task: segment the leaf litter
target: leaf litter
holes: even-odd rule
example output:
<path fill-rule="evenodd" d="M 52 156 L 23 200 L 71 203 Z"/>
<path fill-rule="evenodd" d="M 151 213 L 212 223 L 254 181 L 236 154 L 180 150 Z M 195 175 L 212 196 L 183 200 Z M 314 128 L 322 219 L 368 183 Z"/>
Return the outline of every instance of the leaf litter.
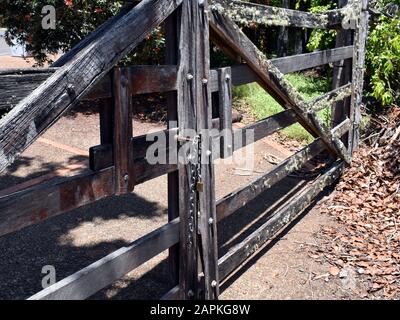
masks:
<path fill-rule="evenodd" d="M 381 123 L 380 134 L 374 136 L 374 142 L 368 146 L 363 145 L 355 154 L 352 164 L 344 173 L 341 181 L 337 184 L 334 192 L 320 206 L 321 212 L 333 216 L 338 223 L 338 227 L 324 227 L 317 236 L 322 243 L 317 247 L 309 247 L 309 255 L 313 258 L 329 262 L 333 266 L 328 272 L 333 276 L 339 276 L 344 268 L 352 267 L 358 276 L 366 283 L 368 294 L 378 298 L 393 299 L 400 297 L 400 134 L 400 108 L 394 107 Z"/>

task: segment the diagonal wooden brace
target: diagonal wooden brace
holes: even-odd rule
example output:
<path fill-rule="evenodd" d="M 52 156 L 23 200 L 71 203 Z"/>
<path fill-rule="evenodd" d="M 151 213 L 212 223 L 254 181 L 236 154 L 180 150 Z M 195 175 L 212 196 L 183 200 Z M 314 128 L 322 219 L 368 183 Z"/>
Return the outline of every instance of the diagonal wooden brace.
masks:
<path fill-rule="evenodd" d="M 260 85 L 278 101 L 284 108 L 293 110 L 299 119 L 299 122 L 312 134 L 321 138 L 329 151 L 349 163 L 350 159 L 340 140 L 336 137 L 319 121 L 314 113 L 308 111 L 308 105 L 291 84 L 285 80 L 283 75 L 248 38 L 230 18 L 214 10 L 210 16 L 210 26 L 214 36 L 224 41 L 229 48 L 240 55 L 247 63 L 250 68 L 260 77 Z"/>

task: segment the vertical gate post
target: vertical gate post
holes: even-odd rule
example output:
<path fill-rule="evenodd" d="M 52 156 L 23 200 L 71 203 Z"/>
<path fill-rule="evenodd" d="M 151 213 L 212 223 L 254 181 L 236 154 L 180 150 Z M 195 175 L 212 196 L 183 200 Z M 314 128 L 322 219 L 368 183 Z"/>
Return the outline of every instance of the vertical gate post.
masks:
<path fill-rule="evenodd" d="M 361 119 L 361 112 L 362 94 L 364 82 L 364 67 L 365 61 L 366 41 L 368 30 L 369 13 L 368 10 L 368 0 L 361 0 L 357 3 L 359 6 L 357 12 L 358 15 L 354 43 L 353 71 L 352 76 L 353 90 L 351 98 L 350 115 L 350 119 L 352 122 L 352 126 L 349 133 L 349 151 L 351 154 L 358 148 L 359 140 L 359 126 Z"/>
<path fill-rule="evenodd" d="M 224 159 L 231 157 L 233 153 L 233 143 L 232 120 L 232 82 L 231 67 L 218 69 L 219 103 L 219 116 L 220 120 L 221 140 L 220 146 L 221 154 L 221 158 Z"/>
<path fill-rule="evenodd" d="M 115 172 L 115 191 L 116 195 L 126 194 L 133 191 L 135 178 L 134 172 L 132 143 L 131 142 L 133 134 L 132 125 L 132 100 L 129 83 L 129 72 L 127 68 L 114 68 L 112 75 L 112 92 L 114 112 L 114 124 L 113 145 L 113 149 Z"/>
<path fill-rule="evenodd" d="M 180 15 L 180 7 L 175 12 L 168 17 L 165 23 L 166 37 L 166 65 L 177 65 L 178 61 L 179 28 L 178 18 Z M 168 220 L 171 221 L 178 217 L 179 217 L 179 176 L 177 171 L 168 174 Z M 177 96 L 181 94 L 181 89 L 177 87 L 177 91 L 169 92 L 166 94 L 167 102 L 167 126 L 169 130 L 172 126 L 176 127 L 178 119 L 177 108 Z M 169 254 L 168 261 L 170 272 L 170 276 L 174 286 L 179 283 L 179 245 L 175 245 L 169 249 Z"/>
<path fill-rule="evenodd" d="M 218 293 L 216 215 L 214 189 L 214 174 L 212 158 L 212 142 L 207 130 L 212 128 L 212 108 L 210 87 L 209 42 L 208 0 L 184 0 L 182 4 L 181 13 L 178 58 L 178 96 L 177 100 L 179 129 L 178 140 L 183 143 L 179 151 L 178 169 L 179 173 L 179 188 L 180 244 L 180 267 L 179 274 L 181 299 L 217 299 Z"/>
<path fill-rule="evenodd" d="M 351 82 L 352 70 L 352 64 L 351 59 L 347 59 L 334 63 L 333 71 L 333 75 L 332 88 L 334 90 L 338 88 Z M 332 128 L 334 128 L 338 125 L 348 117 L 350 112 L 350 98 L 347 98 L 342 101 L 339 101 L 333 104 L 332 109 Z M 352 44 L 352 30 L 341 29 L 337 31 L 336 42 L 335 47 L 340 47 L 347 46 Z M 348 4 L 348 0 L 338 0 L 338 7 L 341 8 Z M 347 147 L 347 142 L 345 138 L 344 142 Z"/>

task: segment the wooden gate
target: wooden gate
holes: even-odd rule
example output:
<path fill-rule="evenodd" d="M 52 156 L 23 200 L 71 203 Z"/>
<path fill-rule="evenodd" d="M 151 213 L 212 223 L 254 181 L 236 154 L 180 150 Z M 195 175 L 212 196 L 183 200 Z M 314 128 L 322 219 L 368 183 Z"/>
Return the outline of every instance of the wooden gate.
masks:
<path fill-rule="evenodd" d="M 90 173 L 15 188 L 8 194 L 0 196 L 0 236 L 110 196 L 131 193 L 137 185 L 162 175 L 168 175 L 168 203 L 169 223 L 40 292 L 29 299 L 85 299 L 114 282 L 158 254 L 169 249 L 169 265 L 176 284 L 163 299 L 218 299 L 220 283 L 309 206 L 322 190 L 337 180 L 357 145 L 368 16 L 366 0 L 352 1 L 341 9 L 315 14 L 231 0 L 145 0 L 136 5 L 129 5 L 61 58 L 51 68 L 39 71 L 31 69 L 1 71 L 0 76 L 0 107 L 16 105 L 0 122 L 0 171 L 4 169 L 70 108 L 82 99 L 103 99 L 100 109 L 101 145 L 90 148 Z M 246 137 L 246 132 L 253 130 L 255 142 L 297 122 L 316 138 L 312 143 L 244 187 L 216 201 L 215 196 L 214 159 L 231 157 L 233 152 L 253 142 L 245 139 L 242 145 L 231 144 L 237 138 Z M 223 256 L 218 258 L 217 224 L 325 150 L 336 159 L 316 178 L 277 210 L 269 220 Z M 337 48 L 270 60 L 254 45 L 233 21 L 245 21 L 270 25 L 338 30 Z M 165 132 L 168 142 L 173 136 L 180 148 L 166 147 L 162 152 L 179 160 L 175 163 L 150 165 L 146 158 L 146 150 L 151 143 L 143 136 L 132 138 L 131 95 L 165 92 L 168 98 L 168 120 L 177 123 L 176 127 L 170 126 Z M 287 110 L 232 132 L 232 87 L 256 81 Z M 335 89 L 307 103 L 282 75 L 330 63 L 335 63 Z M 114 67 L 121 58 L 136 47 L 152 30 L 165 21 L 167 44 L 166 66 L 148 66 Z M 235 65 L 210 71 L 210 39 L 236 61 Z M 334 105 L 335 127 L 327 128 L 317 117 L 315 112 Z M 213 128 L 225 133 L 215 136 L 206 133 Z M 219 96 L 213 112 L 212 94 Z M 188 137 L 189 128 L 198 133 Z"/>

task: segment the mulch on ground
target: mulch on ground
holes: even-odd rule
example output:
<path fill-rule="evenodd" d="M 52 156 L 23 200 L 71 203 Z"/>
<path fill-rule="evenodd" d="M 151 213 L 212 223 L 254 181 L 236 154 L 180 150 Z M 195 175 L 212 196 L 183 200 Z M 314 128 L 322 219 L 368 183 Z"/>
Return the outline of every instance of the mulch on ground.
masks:
<path fill-rule="evenodd" d="M 356 152 L 352 165 L 345 172 L 335 191 L 320 208 L 322 213 L 328 213 L 338 221 L 338 227 L 325 227 L 318 235 L 320 246 L 310 248 L 310 255 L 314 258 L 330 262 L 333 266 L 330 270 L 331 275 L 346 278 L 349 268 L 355 271 L 363 280 L 366 285 L 366 291 L 360 297 L 392 299 L 400 297 L 400 171 L 400 108 L 394 107 L 389 114 L 381 118 L 379 133 L 375 138 L 372 146 L 364 146 Z"/>

